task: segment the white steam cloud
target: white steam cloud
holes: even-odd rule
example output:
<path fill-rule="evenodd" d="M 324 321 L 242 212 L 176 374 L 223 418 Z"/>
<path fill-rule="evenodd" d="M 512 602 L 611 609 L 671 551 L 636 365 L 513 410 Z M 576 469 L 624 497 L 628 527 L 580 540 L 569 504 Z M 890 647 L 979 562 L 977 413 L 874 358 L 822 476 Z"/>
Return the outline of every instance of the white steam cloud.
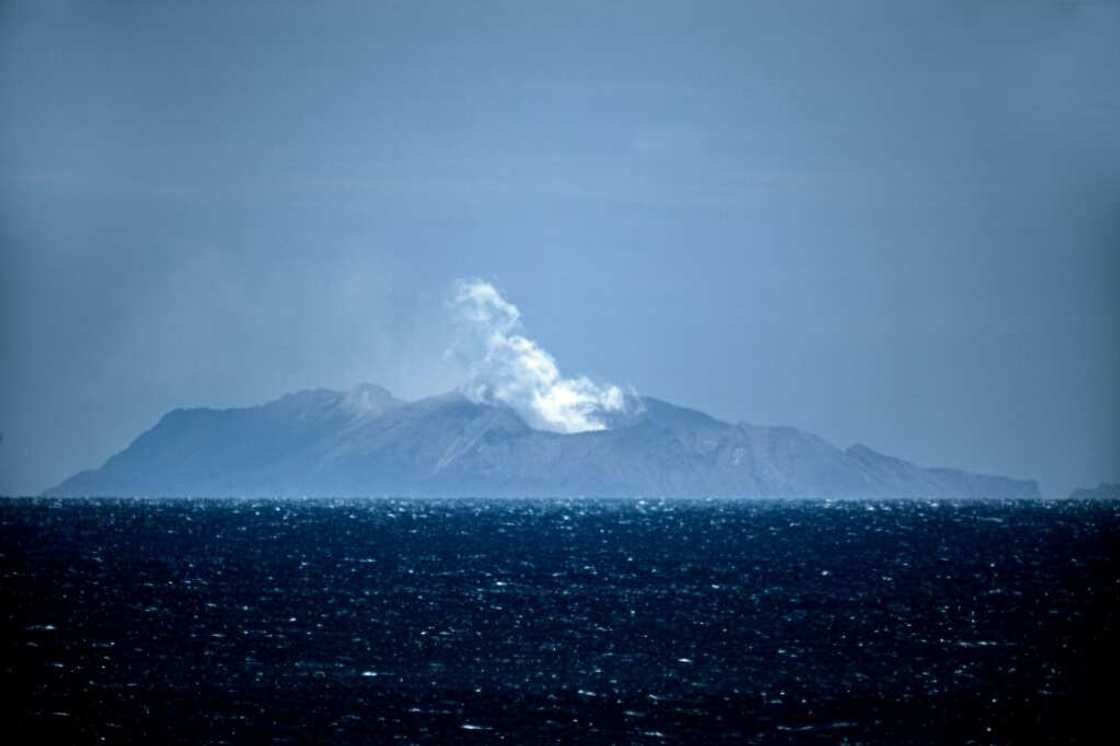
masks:
<path fill-rule="evenodd" d="M 524 336 L 518 308 L 506 300 L 490 283 L 473 279 L 457 281 L 450 303 L 459 329 L 458 341 L 451 352 L 467 365 L 470 376 L 462 391 L 473 400 L 505 404 L 513 408 L 534 428 L 564 433 L 571 433 L 605 429 L 604 415 L 625 411 L 629 397 L 619 386 L 599 384 L 585 377 L 562 378 L 554 358 L 533 340 Z"/>

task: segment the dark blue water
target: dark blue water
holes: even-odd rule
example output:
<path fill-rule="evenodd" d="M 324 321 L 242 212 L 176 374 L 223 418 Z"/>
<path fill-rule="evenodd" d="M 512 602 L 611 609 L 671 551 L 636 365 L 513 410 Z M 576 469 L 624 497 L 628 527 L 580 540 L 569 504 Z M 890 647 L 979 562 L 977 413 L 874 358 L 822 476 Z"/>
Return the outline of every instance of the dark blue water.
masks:
<path fill-rule="evenodd" d="M 274 743 L 432 742 L 1041 743 L 1100 742 L 1093 726 L 1108 722 L 1116 674 L 1120 573 L 1120 506 L 1113 503 L 839 503 L 410 501 L 314 502 L 0 500 L 0 648 L 7 742 Z"/>

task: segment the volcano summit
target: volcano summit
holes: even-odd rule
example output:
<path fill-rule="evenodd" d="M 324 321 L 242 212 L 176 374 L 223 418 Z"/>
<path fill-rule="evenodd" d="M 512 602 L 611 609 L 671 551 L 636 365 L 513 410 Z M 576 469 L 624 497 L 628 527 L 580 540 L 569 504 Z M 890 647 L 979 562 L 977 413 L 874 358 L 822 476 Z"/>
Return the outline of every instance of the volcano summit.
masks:
<path fill-rule="evenodd" d="M 348 391 L 312 390 L 297 392 L 260 406 L 221 410 L 203 408 L 174 410 L 98 469 L 81 472 L 46 492 L 51 496 L 445 496 L 763 497 L 860 498 L 1035 498 L 1039 494 L 1036 482 L 918 466 L 857 444 L 843 451 L 819 437 L 793 428 L 726 423 L 700 412 L 648 397 L 635 397 L 625 411 L 604 413 L 604 428 L 568 434 L 535 429 L 509 405 L 477 401 L 458 391 L 405 403 L 380 386 L 364 384 Z"/>

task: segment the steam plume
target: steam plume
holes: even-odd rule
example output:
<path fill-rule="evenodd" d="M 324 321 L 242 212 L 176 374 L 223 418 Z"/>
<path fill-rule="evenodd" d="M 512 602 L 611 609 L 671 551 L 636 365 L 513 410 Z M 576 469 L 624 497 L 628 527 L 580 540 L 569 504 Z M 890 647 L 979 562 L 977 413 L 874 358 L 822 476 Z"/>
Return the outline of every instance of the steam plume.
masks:
<path fill-rule="evenodd" d="M 515 409 L 531 427 L 564 433 L 605 429 L 604 414 L 626 410 L 628 397 L 619 386 L 599 384 L 585 377 L 562 378 L 554 358 L 533 340 L 524 336 L 518 308 L 509 302 L 489 283 L 475 279 L 456 281 L 451 303 L 459 329 L 459 338 L 452 352 L 467 365 L 470 376 L 462 391 L 473 400 L 505 404 Z"/>

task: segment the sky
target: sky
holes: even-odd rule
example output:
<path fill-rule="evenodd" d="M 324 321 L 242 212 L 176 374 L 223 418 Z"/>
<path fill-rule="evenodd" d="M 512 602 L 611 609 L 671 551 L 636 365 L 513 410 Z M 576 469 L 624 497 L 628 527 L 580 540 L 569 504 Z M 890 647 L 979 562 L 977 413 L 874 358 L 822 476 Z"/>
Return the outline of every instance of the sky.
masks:
<path fill-rule="evenodd" d="M 81 469 L 96 467 L 175 406 L 250 406 L 302 388 L 378 383 L 409 399 L 461 386 L 464 372 L 449 355 L 448 299 L 461 278 L 482 278 L 519 309 L 521 323 L 565 372 L 698 408 L 726 420 L 797 426 L 843 447 L 858 442 L 915 462 L 1038 479 L 1049 497 L 1120 475 L 1120 2 L 563 2 L 71 2 L 4 0 L 0 19 L 0 494 L 35 494 Z"/>

